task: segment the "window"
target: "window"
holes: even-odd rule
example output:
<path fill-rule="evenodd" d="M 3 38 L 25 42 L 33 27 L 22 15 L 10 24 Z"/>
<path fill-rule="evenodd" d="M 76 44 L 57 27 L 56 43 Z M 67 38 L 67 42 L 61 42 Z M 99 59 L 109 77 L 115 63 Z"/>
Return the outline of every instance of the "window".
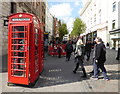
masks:
<path fill-rule="evenodd" d="M 44 19 L 44 25 L 45 23 L 45 17 Z"/>
<path fill-rule="evenodd" d="M 99 23 L 101 23 L 101 8 L 99 11 Z"/>
<path fill-rule="evenodd" d="M 113 9 L 112 10 L 113 12 L 116 11 L 116 2 L 114 2 L 113 5 Z"/>
<path fill-rule="evenodd" d="M 91 19 L 91 26 L 92 24 L 92 17 Z"/>
<path fill-rule="evenodd" d="M 11 2 L 11 13 L 16 13 L 16 7 L 17 9 L 16 4 L 15 2 Z"/>
<path fill-rule="evenodd" d="M 115 20 L 113 20 L 112 23 L 112 29 L 115 29 Z"/>
<path fill-rule="evenodd" d="M 94 22 L 96 22 L 96 14 L 94 14 Z"/>
<path fill-rule="evenodd" d="M 26 13 L 25 9 L 24 11 L 23 9 L 23 13 Z"/>
<path fill-rule="evenodd" d="M 42 12 L 44 12 L 44 6 L 42 6 Z"/>
<path fill-rule="evenodd" d="M 44 17 L 42 15 L 42 22 L 44 22 Z"/>

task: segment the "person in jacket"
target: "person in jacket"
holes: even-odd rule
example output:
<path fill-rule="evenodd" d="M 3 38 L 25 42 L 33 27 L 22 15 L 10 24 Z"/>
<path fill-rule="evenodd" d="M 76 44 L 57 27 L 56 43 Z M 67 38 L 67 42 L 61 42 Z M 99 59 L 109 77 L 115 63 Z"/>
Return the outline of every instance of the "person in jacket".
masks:
<path fill-rule="evenodd" d="M 105 80 L 109 80 L 108 75 L 107 77 L 106 67 L 105 69 L 104 64 L 106 60 L 106 49 L 104 44 L 103 43 L 102 39 L 98 37 L 95 39 L 95 40 L 97 44 L 95 46 L 93 54 L 94 62 L 93 66 L 94 72 L 94 76 L 93 74 L 92 78 L 98 80 L 98 69 L 100 68 L 102 71 L 103 76 Z"/>
<path fill-rule="evenodd" d="M 86 71 L 84 67 L 84 63 L 83 65 L 84 62 L 83 61 L 85 53 L 85 48 L 83 43 L 81 39 L 82 38 L 79 38 L 76 44 L 75 57 L 76 60 L 77 58 L 76 62 L 77 61 L 75 69 L 74 68 L 73 73 L 77 73 L 76 72 L 79 67 L 80 64 L 81 67 L 83 72 L 83 76 L 81 77 L 86 77 Z"/>
<path fill-rule="evenodd" d="M 92 44 L 90 40 L 88 40 L 85 46 L 85 50 L 87 58 L 87 61 L 89 61 L 91 52 L 92 46 Z"/>
<path fill-rule="evenodd" d="M 120 58 L 120 44 L 118 44 L 118 48 L 116 60 L 119 60 Z"/>
<path fill-rule="evenodd" d="M 66 61 L 69 61 L 71 56 L 71 54 L 73 51 L 72 41 L 71 43 L 70 39 L 66 45 L 65 49 L 66 53 Z"/>

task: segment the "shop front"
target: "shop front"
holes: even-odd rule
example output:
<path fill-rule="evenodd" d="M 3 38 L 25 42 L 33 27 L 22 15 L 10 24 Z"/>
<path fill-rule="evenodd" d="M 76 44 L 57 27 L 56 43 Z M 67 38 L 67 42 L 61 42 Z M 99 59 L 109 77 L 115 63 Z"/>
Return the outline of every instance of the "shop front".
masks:
<path fill-rule="evenodd" d="M 110 35 L 110 48 L 113 49 L 117 50 L 118 48 L 118 44 L 120 44 L 120 29 L 116 29 L 118 30 L 109 31 Z"/>

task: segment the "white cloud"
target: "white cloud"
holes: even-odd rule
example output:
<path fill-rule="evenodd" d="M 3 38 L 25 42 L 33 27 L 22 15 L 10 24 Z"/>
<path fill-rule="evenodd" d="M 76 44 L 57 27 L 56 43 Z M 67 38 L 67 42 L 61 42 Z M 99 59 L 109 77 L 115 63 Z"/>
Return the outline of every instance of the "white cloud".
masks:
<path fill-rule="evenodd" d="M 87 2 L 89 1 L 87 0 L 81 0 L 81 1 L 83 5 L 83 7 L 86 3 Z"/>
<path fill-rule="evenodd" d="M 73 7 L 72 9 L 69 3 L 61 3 L 63 4 L 52 5 L 52 7 L 50 9 L 50 13 L 54 16 L 61 19 L 66 23 L 69 34 L 72 30 L 74 18 L 70 17 L 72 16 L 71 12 L 72 14 Z"/>
<path fill-rule="evenodd" d="M 80 1 L 76 0 L 78 1 L 75 1 L 75 5 L 78 6 L 80 5 Z"/>
<path fill-rule="evenodd" d="M 68 17 L 66 16 L 71 16 L 72 10 L 72 9 L 69 3 L 61 3 L 63 4 L 52 5 L 52 7 L 50 9 L 50 13 L 54 16 L 59 18 Z"/>
<path fill-rule="evenodd" d="M 72 31 L 73 23 L 75 19 L 76 18 L 69 17 L 66 23 L 67 23 L 67 28 L 69 33 Z"/>

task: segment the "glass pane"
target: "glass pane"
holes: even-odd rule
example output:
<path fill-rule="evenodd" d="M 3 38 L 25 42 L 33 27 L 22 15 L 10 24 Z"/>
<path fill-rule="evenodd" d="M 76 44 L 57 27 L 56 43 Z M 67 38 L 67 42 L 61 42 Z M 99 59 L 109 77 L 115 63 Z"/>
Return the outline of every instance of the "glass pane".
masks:
<path fill-rule="evenodd" d="M 25 72 L 21 71 L 12 71 L 12 75 L 17 76 L 25 77 L 25 75 L 26 77 Z"/>
<path fill-rule="evenodd" d="M 19 31 L 24 31 L 24 26 L 14 26 L 13 29 L 14 32 Z"/>
<path fill-rule="evenodd" d="M 26 44 L 26 40 L 24 39 L 13 39 L 12 42 L 12 44 Z"/>
<path fill-rule="evenodd" d="M 25 52 L 12 52 L 12 56 L 23 57 L 25 57 L 25 55 L 26 57 Z"/>
<path fill-rule="evenodd" d="M 25 70 L 25 65 L 21 65 L 13 64 L 12 67 L 14 69 Z"/>
<path fill-rule="evenodd" d="M 25 50 L 25 46 L 17 45 L 13 45 L 12 48 L 12 50 L 16 50 L 23 51 Z"/>
<path fill-rule="evenodd" d="M 25 38 L 25 33 L 12 33 L 12 38 Z"/>
<path fill-rule="evenodd" d="M 12 58 L 12 63 L 25 63 L 25 59 L 23 58 Z"/>

